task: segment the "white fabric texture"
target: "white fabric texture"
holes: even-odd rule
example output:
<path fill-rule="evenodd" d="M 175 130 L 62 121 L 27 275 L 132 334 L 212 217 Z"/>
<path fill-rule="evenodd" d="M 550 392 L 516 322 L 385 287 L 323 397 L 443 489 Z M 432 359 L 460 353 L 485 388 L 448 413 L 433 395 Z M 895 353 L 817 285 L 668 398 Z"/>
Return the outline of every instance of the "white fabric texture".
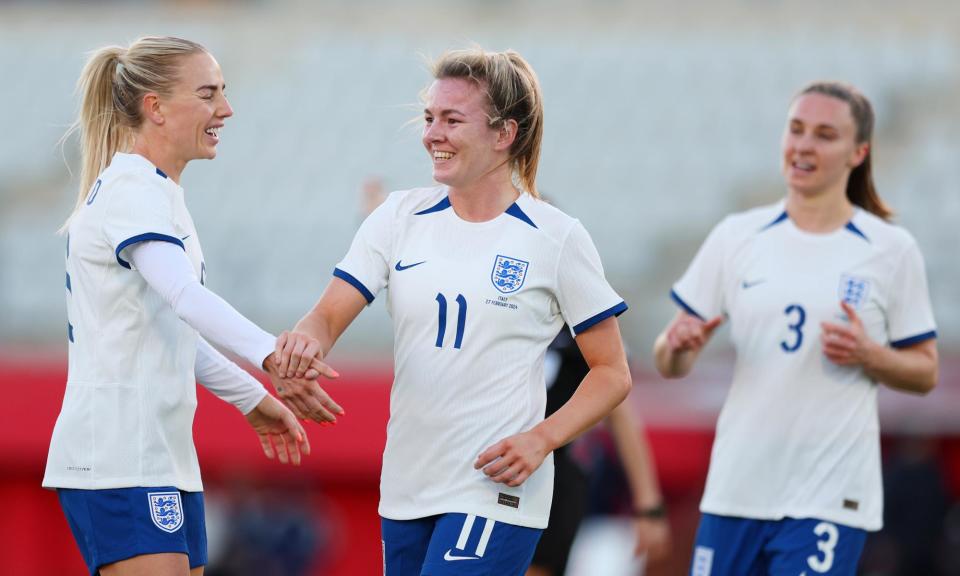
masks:
<path fill-rule="evenodd" d="M 623 311 L 627 307 L 605 280 L 597 251 L 579 222 L 541 201 L 524 194 L 505 213 L 487 222 L 473 223 L 460 219 L 450 205 L 445 186 L 394 193 L 362 223 L 346 256 L 337 266 L 335 275 L 354 285 L 369 301 L 387 287 L 387 306 L 393 322 L 395 341 L 395 377 L 391 393 L 391 412 L 381 478 L 380 515 L 398 521 L 451 512 L 473 514 L 509 524 L 545 528 L 551 503 L 553 475 L 552 456 L 519 488 L 494 483 L 472 465 L 480 452 L 501 439 L 528 430 L 543 420 L 545 407 L 544 354 L 565 320 L 581 332 L 601 320 Z"/>
<path fill-rule="evenodd" d="M 798 229 L 787 216 L 783 202 L 726 217 L 710 234 L 684 275 L 674 287 L 673 296 L 683 307 L 706 319 L 726 314 L 737 356 L 732 385 L 719 417 L 705 493 L 700 508 L 707 513 L 760 519 L 817 518 L 874 531 L 882 526 L 882 491 L 876 385 L 860 368 L 836 366 L 824 356 L 820 342 L 821 322 L 848 323 L 839 301 L 844 300 L 855 308 L 872 340 L 893 345 L 935 337 L 935 327 L 921 256 L 911 235 L 859 208 L 848 225 L 828 234 L 811 234 Z"/>
<path fill-rule="evenodd" d="M 169 242 L 155 241 L 144 241 L 128 249 L 131 261 L 150 287 L 158 293 L 172 308 L 178 317 L 198 331 L 202 336 L 220 347 L 232 351 L 259 369 L 264 359 L 275 350 L 276 338 L 257 326 L 238 312 L 224 300 L 201 284 L 184 251 Z"/>

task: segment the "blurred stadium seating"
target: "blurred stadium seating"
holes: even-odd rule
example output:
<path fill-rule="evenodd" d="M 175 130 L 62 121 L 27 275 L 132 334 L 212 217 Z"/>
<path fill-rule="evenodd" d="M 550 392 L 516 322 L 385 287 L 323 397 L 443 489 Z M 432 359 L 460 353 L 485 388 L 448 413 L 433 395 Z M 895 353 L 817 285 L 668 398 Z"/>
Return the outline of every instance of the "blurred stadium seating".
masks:
<path fill-rule="evenodd" d="M 875 169 L 879 190 L 918 241 L 925 255 L 946 363 L 939 399 L 885 401 L 884 424 L 897 434 L 922 434 L 939 440 L 955 499 L 960 489 L 955 409 L 960 343 L 960 272 L 956 255 L 960 198 L 960 4 L 950 0 L 919 0 L 912 3 L 730 0 L 671 3 L 641 0 L 495 2 L 418 0 L 190 2 L 0 2 L 0 204 L 0 384 L 30 441 L 0 442 L 0 493 L 18 504 L 16 519 L 60 517 L 51 496 L 37 488 L 50 429 L 61 399 L 65 342 L 62 238 L 54 234 L 75 199 L 77 153 L 75 138 L 61 150 L 56 143 L 72 120 L 78 102 L 72 90 L 88 50 L 150 34 L 178 34 L 207 44 L 222 65 L 236 116 L 227 121 L 217 161 L 191 163 L 182 182 L 203 242 L 210 286 L 260 325 L 275 331 L 291 326 L 318 296 L 361 220 L 360 187 L 367 178 L 380 177 L 389 190 L 430 184 L 428 159 L 420 147 L 418 92 L 429 80 L 422 57 L 474 42 L 491 49 L 516 48 L 530 60 L 542 79 L 547 118 L 539 182 L 543 191 L 591 230 L 611 281 L 632 306 L 621 322 L 627 343 L 642 364 L 656 334 L 673 311 L 665 295 L 711 226 L 730 211 L 777 199 L 783 194 L 778 153 L 786 108 L 794 92 L 813 79 L 844 79 L 861 87 L 874 101 L 878 117 Z M 351 366 L 361 361 L 384 368 L 350 379 L 365 381 L 373 412 L 362 416 L 364 447 L 354 454 L 349 434 L 312 430 L 317 455 L 300 475 L 331 487 L 328 501 L 361 503 L 337 512 L 349 521 L 372 515 L 350 535 L 375 529 L 376 479 L 392 343 L 384 306 L 376 302 L 347 333 L 331 361 Z M 688 447 L 690 459 L 660 470 L 674 484 L 665 488 L 691 515 L 702 482 L 713 419 L 724 391 L 730 351 L 721 344 L 680 392 L 672 392 L 641 368 L 638 408 L 651 423 L 658 457 Z M 261 464 L 251 441 L 235 449 L 233 438 L 245 438 L 240 419 L 209 401 L 202 403 L 197 431 L 202 465 L 213 484 L 229 475 L 231 449 L 247 454 L 238 465 L 272 477 L 278 468 Z M 20 567 L 18 574 L 72 573 L 78 559 L 62 525 L 56 524 L 66 564 L 36 572 Z M 21 541 L 21 557 L 46 550 L 19 530 L 0 538 L 0 549 Z M 364 549 L 370 556 L 380 554 L 375 531 Z M 368 401 L 353 395 L 355 419 Z M 27 526 L 40 535 L 49 529 L 37 520 Z M 316 574 L 358 574 L 342 567 Z M 221 425 L 237 435 L 216 436 Z"/>

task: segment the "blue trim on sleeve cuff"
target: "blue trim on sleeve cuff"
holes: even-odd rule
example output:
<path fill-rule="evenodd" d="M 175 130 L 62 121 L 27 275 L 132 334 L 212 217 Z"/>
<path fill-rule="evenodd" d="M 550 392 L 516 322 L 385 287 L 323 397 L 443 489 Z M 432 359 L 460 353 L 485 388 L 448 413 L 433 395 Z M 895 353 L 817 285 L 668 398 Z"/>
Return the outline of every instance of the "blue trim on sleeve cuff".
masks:
<path fill-rule="evenodd" d="M 690 306 L 672 289 L 670 295 L 674 302 L 686 312 L 692 315 L 705 322 L 707 321 L 705 317 L 700 314 Z"/>
<path fill-rule="evenodd" d="M 121 258 L 120 254 L 125 248 L 137 243 L 147 241 L 162 241 L 174 244 L 185 250 L 183 242 L 178 238 L 158 233 L 151 232 L 138 235 L 127 239 L 120 243 L 116 249 L 115 253 L 118 263 L 127 269 L 131 269 L 130 264 Z"/>
<path fill-rule="evenodd" d="M 628 309 L 626 302 L 620 302 L 620 303 L 574 326 L 573 329 L 574 333 L 578 335 L 602 321 L 610 317 L 618 316 Z"/>
<path fill-rule="evenodd" d="M 937 336 L 936 331 L 929 331 L 924 333 L 895 341 L 890 342 L 890 346 L 897 348 L 905 348 L 927 340 L 936 338 Z"/>
<path fill-rule="evenodd" d="M 333 275 L 347 282 L 359 291 L 364 297 L 367 300 L 368 304 L 374 301 L 375 297 L 360 281 L 350 274 L 338 268 L 335 268 Z"/>

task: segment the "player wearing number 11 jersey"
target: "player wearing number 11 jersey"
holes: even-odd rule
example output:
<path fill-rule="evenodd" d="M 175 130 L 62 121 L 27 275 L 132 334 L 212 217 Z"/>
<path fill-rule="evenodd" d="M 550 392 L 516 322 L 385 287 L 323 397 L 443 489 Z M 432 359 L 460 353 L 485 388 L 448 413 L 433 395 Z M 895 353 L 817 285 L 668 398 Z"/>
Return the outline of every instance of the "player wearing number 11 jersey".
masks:
<path fill-rule="evenodd" d="M 886 222 L 889 212 L 874 191 L 870 174 L 870 139 L 874 118 L 868 101 L 853 87 L 825 82 L 809 86 L 793 101 L 783 141 L 783 167 L 789 191 L 785 201 L 728 217 L 714 229 L 671 294 L 682 310 L 659 338 L 655 347 L 657 367 L 666 376 L 684 376 L 717 325 L 727 317 L 737 355 L 733 383 L 718 420 L 691 574 L 717 576 L 751 574 L 854 574 L 867 531 L 881 529 L 882 497 L 876 383 L 923 394 L 934 387 L 937 375 L 936 337 L 922 257 L 909 233 Z"/>
<path fill-rule="evenodd" d="M 542 104 L 535 74 L 516 52 L 489 53 L 469 50 L 447 53 L 434 67 L 435 80 L 425 94 L 423 143 L 431 157 L 438 186 L 394 193 L 366 219 L 320 300 L 295 328 L 318 339 L 316 345 L 324 354 L 363 307 L 385 289 L 395 335 L 395 371 L 382 472 L 380 509 L 385 571 L 390 576 L 430 574 L 522 575 L 528 566 L 551 505 L 553 471 L 550 453 L 609 413 L 625 397 L 631 381 L 615 317 L 627 307 L 605 280 L 597 251 L 581 224 L 536 197 L 535 177 L 542 129 Z M 591 369 L 570 402 L 544 421 L 546 394 L 543 365 L 546 349 L 566 321 L 571 327 Z M 292 365 L 299 365 L 295 347 L 284 346 L 280 337 L 280 355 Z"/>

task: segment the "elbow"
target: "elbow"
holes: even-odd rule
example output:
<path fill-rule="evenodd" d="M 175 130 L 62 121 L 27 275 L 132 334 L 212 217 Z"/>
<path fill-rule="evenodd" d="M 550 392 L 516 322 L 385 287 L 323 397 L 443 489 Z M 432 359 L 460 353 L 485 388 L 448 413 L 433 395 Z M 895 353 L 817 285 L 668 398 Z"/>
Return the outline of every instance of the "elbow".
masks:
<path fill-rule="evenodd" d="M 936 366 L 927 377 L 920 381 L 917 390 L 920 395 L 927 395 L 935 389 L 939 379 L 938 368 Z"/>
<path fill-rule="evenodd" d="M 631 374 L 628 366 L 625 363 L 617 372 L 616 376 L 613 380 L 613 388 L 614 388 L 617 400 L 617 404 L 621 403 L 629 394 L 632 389 L 633 383 Z"/>

